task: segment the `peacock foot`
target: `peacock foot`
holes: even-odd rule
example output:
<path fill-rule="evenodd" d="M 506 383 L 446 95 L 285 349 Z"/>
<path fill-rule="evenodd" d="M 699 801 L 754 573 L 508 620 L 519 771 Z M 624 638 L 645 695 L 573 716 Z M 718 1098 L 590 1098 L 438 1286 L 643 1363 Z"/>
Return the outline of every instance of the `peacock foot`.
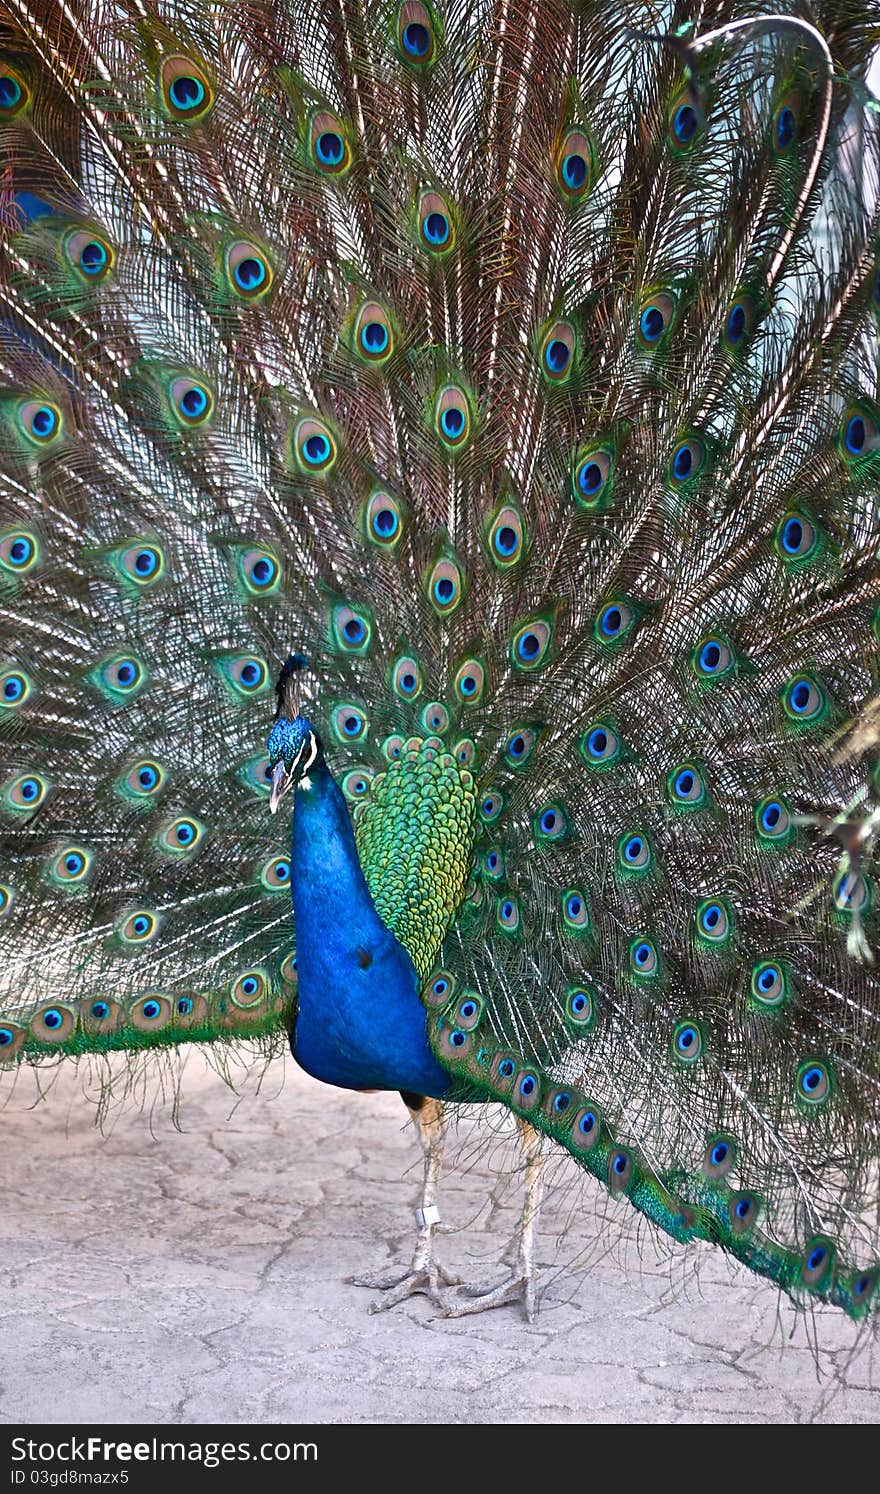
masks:
<path fill-rule="evenodd" d="M 387 1310 L 396 1306 L 411 1296 L 425 1295 L 435 1307 L 444 1310 L 448 1301 L 443 1289 L 460 1285 L 460 1279 L 435 1262 L 431 1261 L 425 1264 L 416 1264 L 392 1273 L 379 1273 L 349 1278 L 351 1284 L 365 1287 L 382 1292 L 383 1296 L 372 1303 L 368 1309 L 371 1314 Z"/>
<path fill-rule="evenodd" d="M 464 1285 L 459 1292 L 453 1295 L 446 1294 L 441 1305 L 443 1315 L 447 1317 L 461 1317 L 518 1302 L 522 1302 L 525 1318 L 530 1323 L 534 1322 L 536 1313 L 535 1283 L 532 1271 L 518 1268 L 496 1285 L 491 1287 Z"/>

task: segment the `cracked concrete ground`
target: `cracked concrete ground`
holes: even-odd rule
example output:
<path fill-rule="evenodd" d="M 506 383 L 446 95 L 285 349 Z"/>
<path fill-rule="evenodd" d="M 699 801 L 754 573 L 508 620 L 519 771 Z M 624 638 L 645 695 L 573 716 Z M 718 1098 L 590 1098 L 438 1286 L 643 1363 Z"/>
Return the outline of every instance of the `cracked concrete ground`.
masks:
<path fill-rule="evenodd" d="M 817 1317 L 820 1379 L 808 1331 L 796 1329 L 773 1289 L 730 1267 L 719 1252 L 701 1251 L 699 1286 L 692 1253 L 621 1238 L 621 1222 L 634 1217 L 567 1162 L 554 1168 L 539 1244 L 543 1298 L 539 1320 L 530 1328 L 514 1306 L 466 1319 L 440 1319 L 423 1297 L 389 1313 L 368 1314 L 372 1293 L 345 1283 L 345 1277 L 408 1257 L 420 1172 L 416 1138 L 396 1095 L 351 1095 L 323 1087 L 279 1059 L 261 1084 L 245 1081 L 241 1103 L 195 1053 L 186 1060 L 178 1134 L 169 1097 L 148 1108 L 122 1107 L 105 1138 L 94 1128 L 79 1076 L 63 1065 L 44 1102 L 32 1109 L 32 1075 L 23 1075 L 3 1113 L 6 1196 L 3 1222 L 1 1420 L 13 1423 L 522 1423 L 880 1421 L 880 1395 L 871 1352 L 841 1315 L 824 1309 Z M 490 1281 L 518 1211 L 514 1150 L 493 1128 L 495 1113 L 474 1111 L 457 1126 L 441 1191 L 444 1218 L 452 1225 L 437 1253 L 466 1279 Z"/>

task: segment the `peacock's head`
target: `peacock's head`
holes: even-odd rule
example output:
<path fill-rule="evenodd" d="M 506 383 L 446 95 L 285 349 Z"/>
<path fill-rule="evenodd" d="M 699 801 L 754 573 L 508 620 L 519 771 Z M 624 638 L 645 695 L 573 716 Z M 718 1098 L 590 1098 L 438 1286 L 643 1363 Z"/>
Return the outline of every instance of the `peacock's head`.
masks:
<path fill-rule="evenodd" d="M 287 660 L 279 676 L 276 688 L 277 707 L 275 721 L 268 740 L 269 763 L 271 771 L 269 809 L 274 815 L 282 798 L 295 784 L 305 781 L 321 755 L 321 743 L 310 722 L 298 710 L 295 685 L 298 672 L 305 666 L 305 660 L 299 655 L 295 655 Z"/>

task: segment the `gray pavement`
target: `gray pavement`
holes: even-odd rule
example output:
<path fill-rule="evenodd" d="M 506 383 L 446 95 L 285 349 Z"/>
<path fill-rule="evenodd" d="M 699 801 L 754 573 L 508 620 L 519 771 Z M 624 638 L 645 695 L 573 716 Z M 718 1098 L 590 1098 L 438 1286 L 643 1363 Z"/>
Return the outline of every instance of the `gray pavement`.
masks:
<path fill-rule="evenodd" d="M 163 1423 L 722 1422 L 880 1421 L 880 1376 L 871 1351 L 841 1316 L 825 1309 L 818 1315 L 819 1357 L 770 1287 L 733 1268 L 716 1252 L 657 1248 L 625 1227 L 634 1216 L 564 1160 L 554 1168 L 539 1241 L 543 1309 L 532 1327 L 511 1306 L 472 1318 L 443 1320 L 422 1297 L 388 1313 L 368 1314 L 374 1295 L 344 1279 L 407 1257 L 419 1174 L 417 1140 L 397 1096 L 348 1094 L 322 1087 L 279 1059 L 258 1083 L 246 1077 L 240 1101 L 195 1052 L 186 1062 L 176 1131 L 171 1090 L 155 1095 L 156 1068 L 145 1068 L 146 1107 L 113 1106 L 104 1137 L 93 1126 L 94 1103 L 69 1065 L 56 1072 L 45 1100 L 33 1108 L 33 1076 L 24 1074 L 0 1115 L 6 1176 L 1 1255 L 0 1421 L 29 1423 Z M 441 1190 L 444 1217 L 453 1227 L 438 1246 L 443 1262 L 469 1280 L 491 1282 L 519 1205 L 514 1152 L 492 1112 L 472 1112 L 456 1129 Z"/>

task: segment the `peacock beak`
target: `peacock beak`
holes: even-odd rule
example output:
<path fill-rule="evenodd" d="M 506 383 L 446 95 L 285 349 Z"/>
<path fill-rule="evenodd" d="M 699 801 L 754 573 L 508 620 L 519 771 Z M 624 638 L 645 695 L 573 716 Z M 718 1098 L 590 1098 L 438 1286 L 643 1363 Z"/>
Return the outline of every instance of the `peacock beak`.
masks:
<path fill-rule="evenodd" d="M 277 810 L 280 802 L 283 797 L 294 784 L 294 773 L 287 768 L 282 760 L 277 763 L 272 772 L 270 789 L 269 806 L 270 813 L 274 814 Z"/>

